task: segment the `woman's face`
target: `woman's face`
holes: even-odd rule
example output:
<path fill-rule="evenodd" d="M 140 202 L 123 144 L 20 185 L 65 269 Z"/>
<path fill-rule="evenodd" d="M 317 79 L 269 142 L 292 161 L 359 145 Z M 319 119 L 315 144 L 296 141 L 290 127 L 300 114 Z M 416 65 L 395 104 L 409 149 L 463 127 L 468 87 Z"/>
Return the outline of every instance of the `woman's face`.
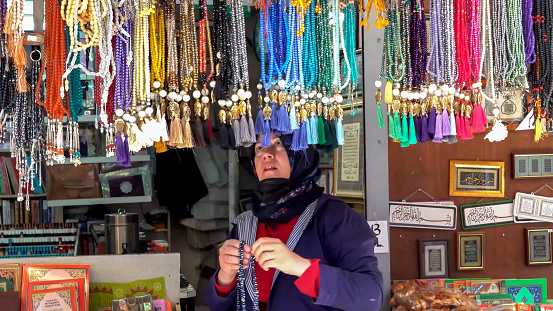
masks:
<path fill-rule="evenodd" d="M 271 134 L 271 143 L 269 147 L 265 147 L 260 144 L 264 135 L 260 135 L 255 146 L 255 154 L 254 161 L 256 173 L 260 181 L 269 178 L 289 178 L 291 174 L 291 168 L 287 152 L 284 145 L 278 136 Z"/>

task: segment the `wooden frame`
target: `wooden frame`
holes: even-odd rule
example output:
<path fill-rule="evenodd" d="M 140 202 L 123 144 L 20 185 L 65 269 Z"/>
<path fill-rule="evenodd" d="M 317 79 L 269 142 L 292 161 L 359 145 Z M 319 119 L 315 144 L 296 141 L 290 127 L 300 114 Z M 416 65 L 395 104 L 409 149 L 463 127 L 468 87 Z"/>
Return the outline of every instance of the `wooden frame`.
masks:
<path fill-rule="evenodd" d="M 458 233 L 457 240 L 458 245 L 457 252 L 457 266 L 458 270 L 484 270 L 484 233 Z M 467 265 L 467 261 L 466 256 L 471 255 L 470 259 L 471 263 Z M 468 246 L 475 249 L 467 250 L 467 242 L 471 242 L 471 245 Z M 470 254 L 467 252 L 476 252 L 476 254 Z"/>
<path fill-rule="evenodd" d="M 504 162 L 476 161 L 451 160 L 450 163 L 449 194 L 451 196 L 486 197 L 504 197 L 505 176 Z"/>
<path fill-rule="evenodd" d="M 551 244 L 551 229 L 533 229 L 526 228 L 527 260 L 527 265 L 540 265 L 553 264 L 553 256 Z M 535 260 L 537 259 L 533 253 L 536 250 L 536 246 L 541 247 L 545 247 L 544 254 L 546 257 L 541 261 Z M 540 236 L 544 239 L 541 241 L 537 241 L 531 239 L 534 237 L 540 237 Z M 540 245 L 536 245 L 536 243 L 540 243 Z"/>
<path fill-rule="evenodd" d="M 363 119 L 364 113 L 361 107 L 354 115 L 348 114 L 344 114 L 343 124 L 344 134 L 344 145 L 340 146 L 334 152 L 334 158 L 333 195 L 343 198 L 354 198 L 364 200 L 365 191 L 364 184 L 364 167 L 365 163 L 364 150 L 364 130 Z M 347 155 L 344 158 L 344 149 Z"/>
<path fill-rule="evenodd" d="M 446 240 L 439 241 L 431 240 L 419 240 L 419 271 L 421 279 L 444 278 L 448 278 L 448 241 Z M 436 259 L 440 260 L 440 266 L 436 272 L 436 267 L 433 268 L 431 267 L 433 260 L 438 260 Z M 439 258 L 431 258 L 431 257 L 439 256 Z"/>
<path fill-rule="evenodd" d="M 21 265 L 19 264 L 0 264 L 0 278 L 2 279 L 6 279 L 11 278 L 13 281 L 13 287 L 14 291 L 21 292 L 21 279 L 22 281 L 21 272 Z"/>

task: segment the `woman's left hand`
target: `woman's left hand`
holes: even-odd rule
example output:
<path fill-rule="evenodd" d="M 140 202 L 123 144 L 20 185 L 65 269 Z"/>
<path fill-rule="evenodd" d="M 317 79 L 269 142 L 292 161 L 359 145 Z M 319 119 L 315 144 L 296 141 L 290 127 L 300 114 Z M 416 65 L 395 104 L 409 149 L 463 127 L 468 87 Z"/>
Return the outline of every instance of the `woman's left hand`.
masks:
<path fill-rule="evenodd" d="M 284 273 L 300 277 L 311 264 L 309 260 L 298 255 L 289 249 L 280 239 L 264 237 L 255 242 L 252 247 L 252 253 L 255 257 L 255 261 L 266 271 L 272 268 L 278 269 Z"/>

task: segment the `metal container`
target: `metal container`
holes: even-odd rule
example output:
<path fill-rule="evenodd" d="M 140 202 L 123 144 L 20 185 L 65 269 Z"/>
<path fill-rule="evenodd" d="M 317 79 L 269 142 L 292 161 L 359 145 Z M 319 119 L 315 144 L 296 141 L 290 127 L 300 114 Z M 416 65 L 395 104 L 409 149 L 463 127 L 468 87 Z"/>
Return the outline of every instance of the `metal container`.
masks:
<path fill-rule="evenodd" d="M 117 214 L 105 214 L 105 226 L 106 248 L 106 254 L 130 254 L 139 253 L 139 215 L 136 213 L 125 213 L 125 209 L 119 209 Z"/>

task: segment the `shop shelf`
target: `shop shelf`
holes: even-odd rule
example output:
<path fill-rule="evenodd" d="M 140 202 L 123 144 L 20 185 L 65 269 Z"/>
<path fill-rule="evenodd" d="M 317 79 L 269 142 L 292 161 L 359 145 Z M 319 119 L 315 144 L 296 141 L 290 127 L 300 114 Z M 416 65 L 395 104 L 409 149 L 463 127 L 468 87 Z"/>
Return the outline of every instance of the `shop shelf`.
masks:
<path fill-rule="evenodd" d="M 17 194 L 12 194 L 8 195 L 0 195 L 0 199 L 15 199 L 17 198 Z M 45 193 L 41 193 L 43 194 L 29 194 L 29 198 L 44 198 L 48 195 Z M 23 197 L 26 198 L 26 194 L 23 194 Z"/>
<path fill-rule="evenodd" d="M 102 198 L 80 199 L 58 200 L 48 200 L 47 202 L 48 206 L 78 206 L 89 205 L 110 204 L 133 203 L 149 202 L 152 200 L 151 196 L 134 196 L 132 197 L 124 197 Z"/>
<path fill-rule="evenodd" d="M 78 122 L 81 123 L 86 123 L 95 122 L 96 118 L 96 115 L 83 115 L 78 118 Z M 63 122 L 66 123 L 67 123 L 68 120 L 66 116 L 63 117 Z M 45 124 L 48 120 L 48 119 L 46 116 L 44 120 Z"/>
<path fill-rule="evenodd" d="M 81 158 L 81 162 L 82 164 L 103 163 L 113 163 L 117 160 L 115 156 L 113 157 L 83 157 Z M 133 162 L 150 161 L 151 159 L 150 155 L 132 155 L 130 160 Z M 56 163 L 53 164 L 57 165 L 62 165 L 73 164 L 67 157 L 65 163 L 60 164 Z"/>

